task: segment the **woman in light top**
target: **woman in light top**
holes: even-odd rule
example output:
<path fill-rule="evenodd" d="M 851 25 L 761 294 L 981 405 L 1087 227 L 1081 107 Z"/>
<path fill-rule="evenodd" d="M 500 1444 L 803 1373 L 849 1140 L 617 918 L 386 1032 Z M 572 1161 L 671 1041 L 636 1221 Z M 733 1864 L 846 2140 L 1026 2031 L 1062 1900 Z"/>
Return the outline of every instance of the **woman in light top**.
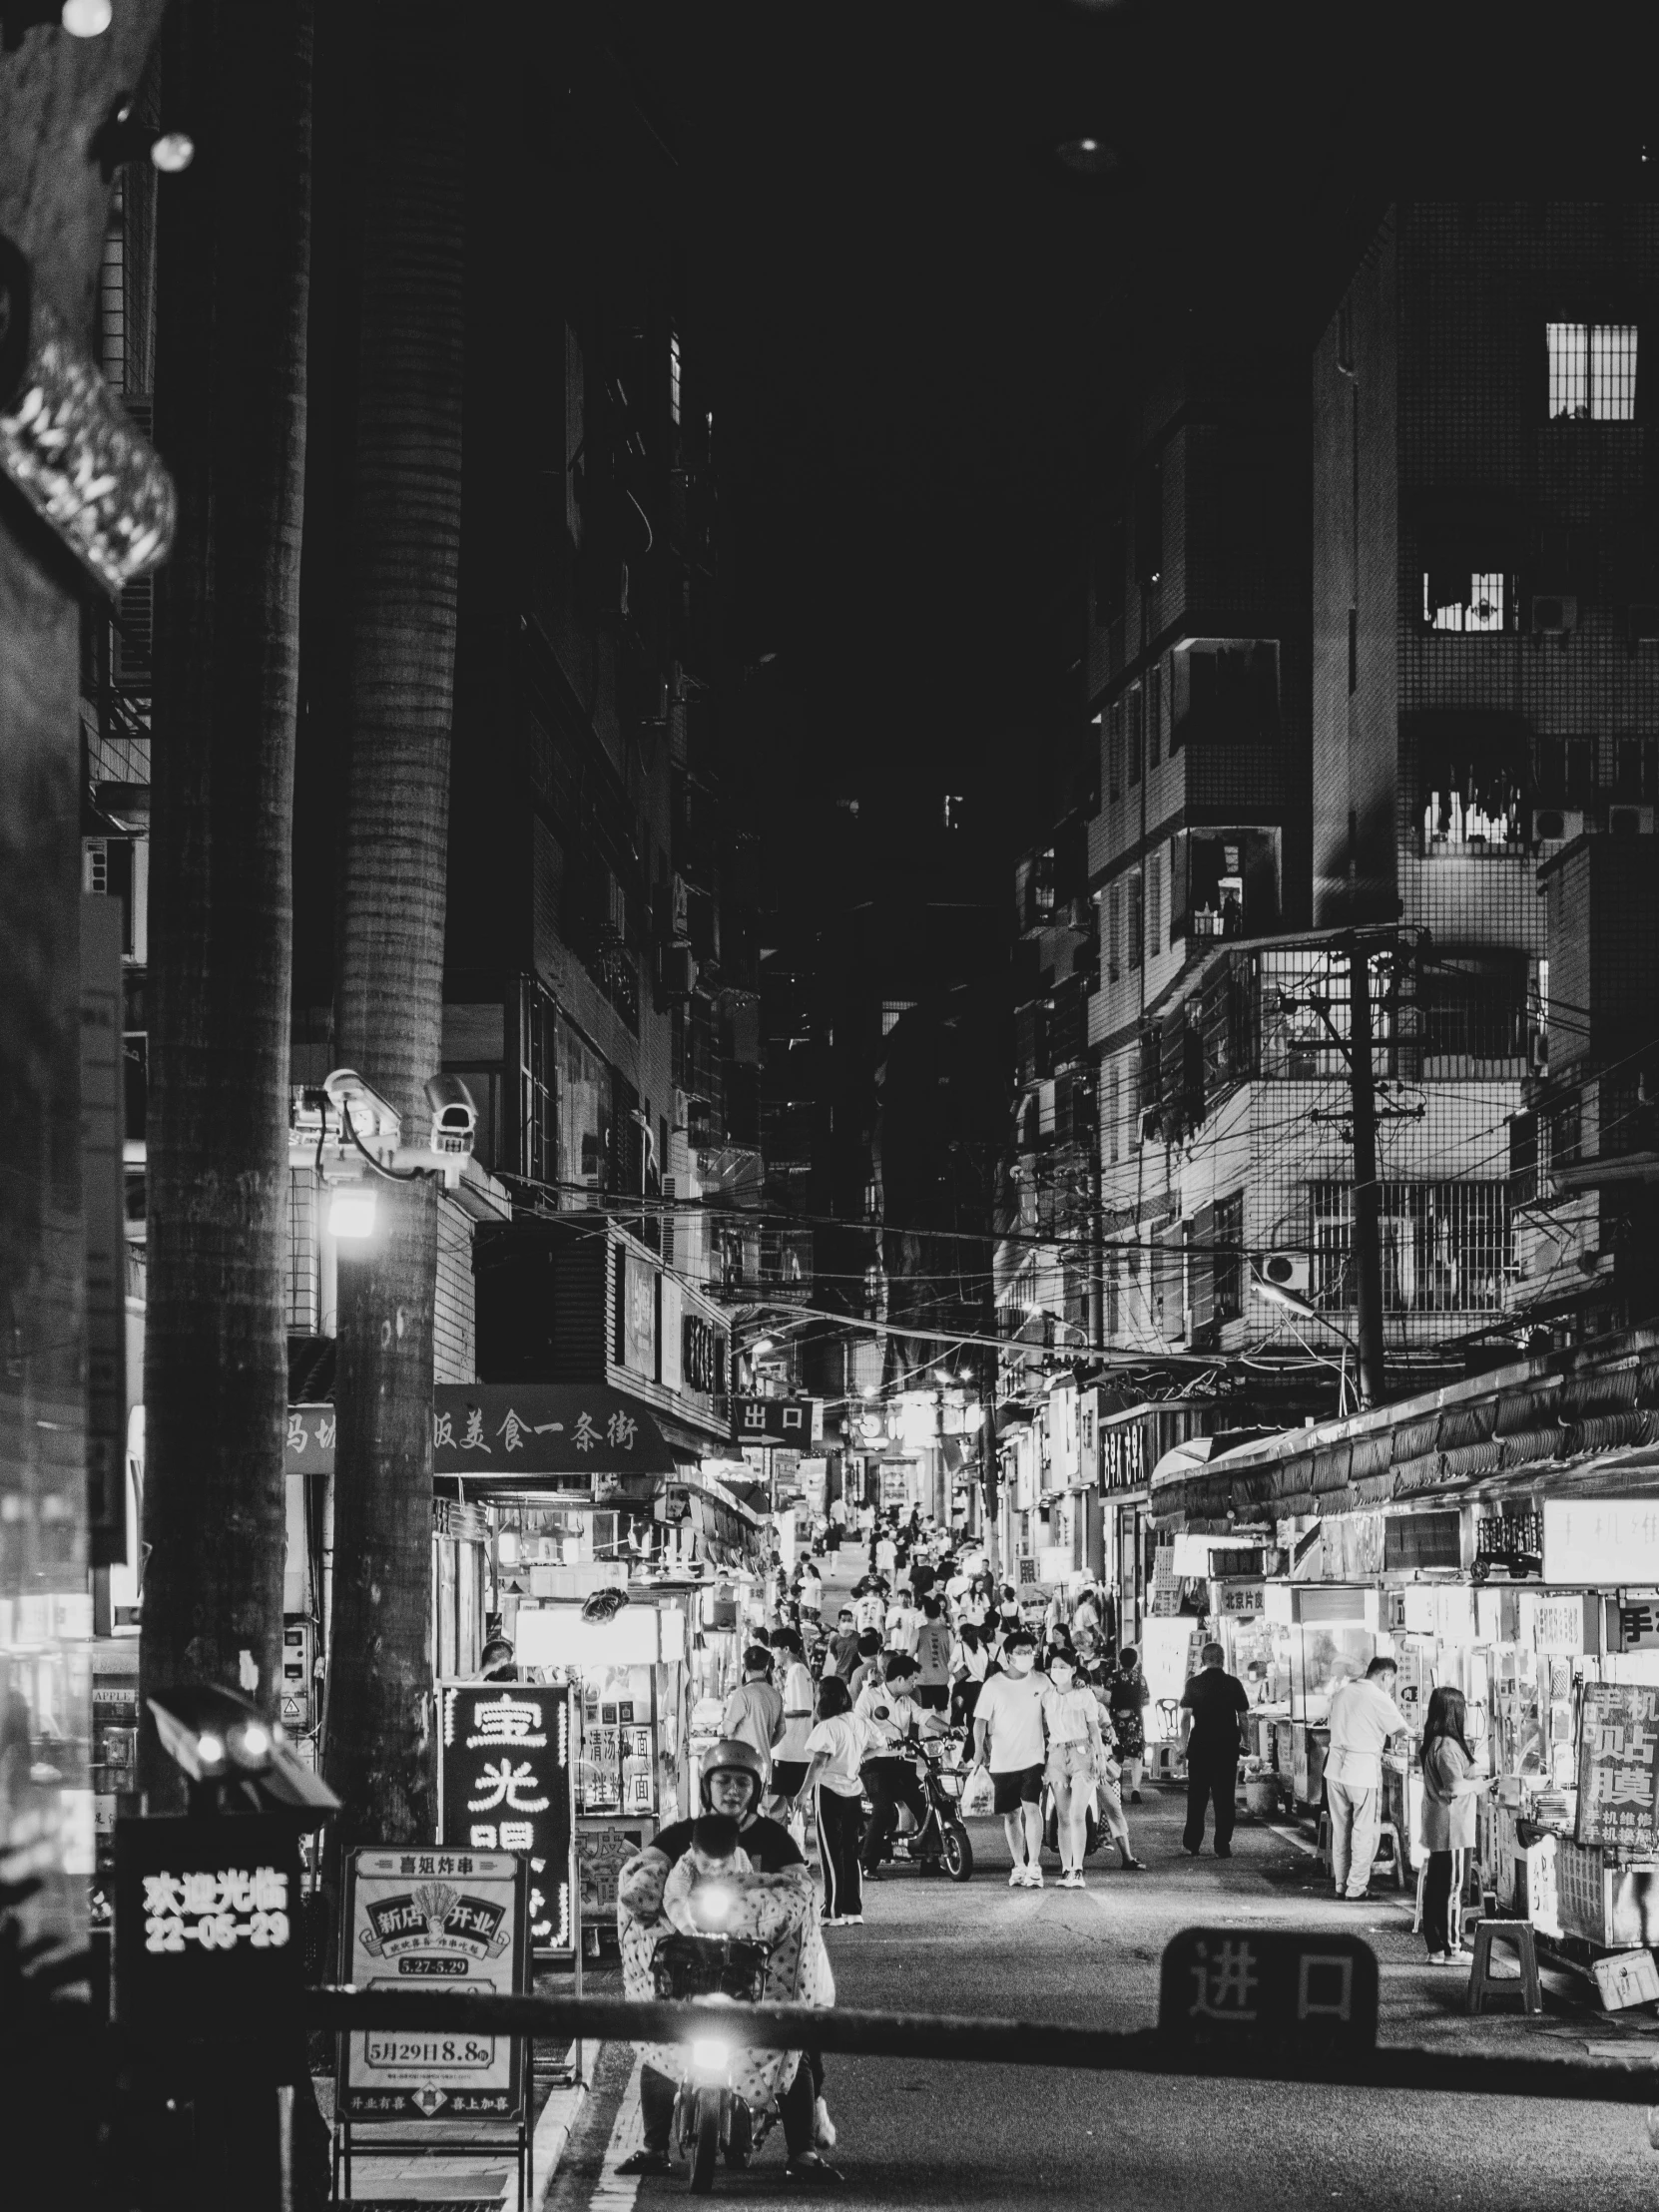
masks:
<path fill-rule="evenodd" d="M 1422 1837 L 1427 1859 L 1423 1890 L 1422 1927 L 1431 1965 L 1457 1964 L 1462 1946 L 1452 1900 L 1460 1894 L 1463 1855 L 1474 1846 L 1476 1801 L 1490 1786 L 1490 1778 L 1478 1765 L 1467 1739 L 1465 1699 L 1456 1688 L 1440 1685 L 1430 1695 L 1421 1749 L 1423 1790 Z"/>
<path fill-rule="evenodd" d="M 1044 1667 L 1051 1684 L 1042 1701 L 1048 1748 L 1047 1778 L 1056 1798 L 1056 1840 L 1064 1866 L 1059 1887 L 1084 1888 L 1083 1864 L 1087 1849 L 1087 1822 L 1090 1805 L 1098 1801 L 1101 1817 L 1127 1871 L 1142 1871 L 1145 1864 L 1134 1857 L 1117 1785 L 1116 1745 L 1094 1689 L 1079 1679 L 1073 1654 L 1065 1648 L 1053 1648 Z"/>

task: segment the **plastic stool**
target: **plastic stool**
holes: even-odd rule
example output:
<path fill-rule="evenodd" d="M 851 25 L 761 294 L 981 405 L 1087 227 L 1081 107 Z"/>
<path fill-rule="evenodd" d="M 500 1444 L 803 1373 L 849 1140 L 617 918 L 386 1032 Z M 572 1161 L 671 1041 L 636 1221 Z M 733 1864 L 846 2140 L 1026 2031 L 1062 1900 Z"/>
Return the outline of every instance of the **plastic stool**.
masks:
<path fill-rule="evenodd" d="M 1519 1993 L 1526 2014 L 1541 2012 L 1542 2005 L 1533 1927 L 1526 1921 L 1481 1919 L 1475 1929 L 1465 2009 L 1471 2014 L 1483 2013 L 1489 1995 Z M 1505 1944 L 1514 1950 L 1519 1968 L 1518 1977 L 1491 1972 L 1493 1942 Z"/>
<path fill-rule="evenodd" d="M 1329 1810 L 1321 1810 L 1319 1817 L 1315 1861 L 1316 1867 L 1328 1874 L 1332 1874 L 1332 1822 Z"/>
<path fill-rule="evenodd" d="M 1379 1825 L 1379 1851 L 1384 1841 L 1390 1846 L 1390 1860 L 1384 1864 L 1390 1867 L 1398 1889 L 1402 1892 L 1406 1886 L 1406 1873 L 1396 1824 L 1385 1820 Z"/>

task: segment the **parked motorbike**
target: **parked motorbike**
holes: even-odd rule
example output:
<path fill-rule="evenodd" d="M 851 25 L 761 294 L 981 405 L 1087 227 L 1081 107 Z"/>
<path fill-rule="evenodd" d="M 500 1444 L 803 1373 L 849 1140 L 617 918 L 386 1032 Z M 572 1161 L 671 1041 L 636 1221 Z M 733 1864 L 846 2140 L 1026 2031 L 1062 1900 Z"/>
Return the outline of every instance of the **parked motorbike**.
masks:
<path fill-rule="evenodd" d="M 918 1824 L 907 1806 L 898 1807 L 898 1828 L 890 1842 L 884 1863 L 910 1863 L 929 1873 L 942 1869 L 955 1882 L 970 1881 L 974 1867 L 970 1838 L 960 1815 L 960 1801 L 964 1777 L 959 1764 L 948 1764 L 943 1741 L 921 1740 L 911 1747 L 919 1773 L 926 1810 L 924 1820 Z"/>
<path fill-rule="evenodd" d="M 711 2192 L 718 2157 L 723 2151 L 730 2167 L 744 2168 L 770 2131 L 775 2115 L 769 2111 L 757 2115 L 733 2084 L 735 2040 L 712 2030 L 694 2038 L 685 2051 L 672 2131 L 688 2164 L 690 2191 L 701 2194 Z M 735 1903 L 733 1892 L 712 1883 L 694 1894 L 699 1934 L 670 1933 L 658 1944 L 651 1966 L 657 1995 L 671 1999 L 700 1998 L 755 2003 L 765 1996 L 768 1953 L 765 1943 L 720 1932 Z"/>

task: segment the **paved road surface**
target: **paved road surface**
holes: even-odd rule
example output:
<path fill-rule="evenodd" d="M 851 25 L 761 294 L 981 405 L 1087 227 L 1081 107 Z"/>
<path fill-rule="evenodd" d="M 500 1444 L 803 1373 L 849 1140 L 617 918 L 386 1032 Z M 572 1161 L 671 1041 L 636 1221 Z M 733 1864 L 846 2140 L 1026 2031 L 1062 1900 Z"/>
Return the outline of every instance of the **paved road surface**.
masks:
<path fill-rule="evenodd" d="M 1593 2208 L 1605 2212 L 1659 2204 L 1659 2166 L 1638 2108 L 1171 2080 L 833 2057 L 828 2095 L 840 2128 L 846 2200 L 893 2211 L 1024 2202 L 1169 2212 L 1270 2201 L 1277 2208 L 1347 2207 Z M 1148 2025 L 1155 2014 L 1157 1962 L 1169 1935 L 1197 1921 L 1360 1930 L 1382 1958 L 1384 2036 L 1460 2048 L 1589 2047 L 1616 2030 L 1557 1989 L 1542 2020 L 1500 2017 L 1470 2023 L 1459 2010 L 1462 1976 L 1425 1967 L 1402 1911 L 1344 1908 L 1324 1899 L 1305 1854 L 1271 1830 L 1241 1828 L 1232 1863 L 1181 1857 L 1177 1794 L 1152 1791 L 1136 1819 L 1138 1845 L 1155 1866 L 1146 1876 L 1091 1871 L 1086 1893 L 1008 1891 L 999 1823 L 973 1824 L 981 1870 L 966 1888 L 899 1872 L 870 1887 L 864 1928 L 830 1933 L 841 2001 L 848 2005 L 1010 2013 L 1102 2026 Z M 563 2212 L 642 2210 L 684 2191 L 683 2179 L 615 2182 L 601 2176 L 638 2137 L 630 2053 L 611 2047 L 548 2203 Z M 716 2194 L 761 2212 L 804 2194 L 784 2180 L 782 2143 L 775 2136 L 750 2174 L 719 2173 Z"/>

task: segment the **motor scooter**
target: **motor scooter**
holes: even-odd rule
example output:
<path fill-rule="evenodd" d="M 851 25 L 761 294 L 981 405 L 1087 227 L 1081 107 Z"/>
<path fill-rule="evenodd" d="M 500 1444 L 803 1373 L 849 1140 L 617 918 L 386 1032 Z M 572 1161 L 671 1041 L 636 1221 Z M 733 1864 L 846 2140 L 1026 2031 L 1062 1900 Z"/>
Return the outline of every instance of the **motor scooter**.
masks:
<path fill-rule="evenodd" d="M 688 2163 L 688 2185 L 693 2194 L 711 2192 L 717 2160 L 723 2150 L 730 2167 L 745 2168 L 770 2131 L 775 2115 L 771 2110 L 756 2114 L 734 2085 L 735 2020 L 733 2037 L 712 2028 L 694 2038 L 684 2052 L 672 2133 Z M 694 1893 L 693 1913 L 700 1933 L 665 1935 L 652 1957 L 652 1973 L 657 1996 L 672 1999 L 704 1998 L 739 2003 L 764 2000 L 769 1950 L 763 1942 L 722 1932 L 720 1924 L 729 1918 L 737 1900 L 723 1885 L 711 1884 Z"/>
<path fill-rule="evenodd" d="M 918 1824 L 908 1806 L 898 1806 L 898 1827 L 889 1842 L 884 1863 L 911 1863 L 927 1874 L 941 1869 L 955 1882 L 968 1882 L 973 1872 L 973 1848 L 959 1809 L 964 1777 L 959 1765 L 947 1765 L 944 1745 L 921 1739 L 910 1747 L 920 1775 L 925 1808 L 924 1819 Z"/>

